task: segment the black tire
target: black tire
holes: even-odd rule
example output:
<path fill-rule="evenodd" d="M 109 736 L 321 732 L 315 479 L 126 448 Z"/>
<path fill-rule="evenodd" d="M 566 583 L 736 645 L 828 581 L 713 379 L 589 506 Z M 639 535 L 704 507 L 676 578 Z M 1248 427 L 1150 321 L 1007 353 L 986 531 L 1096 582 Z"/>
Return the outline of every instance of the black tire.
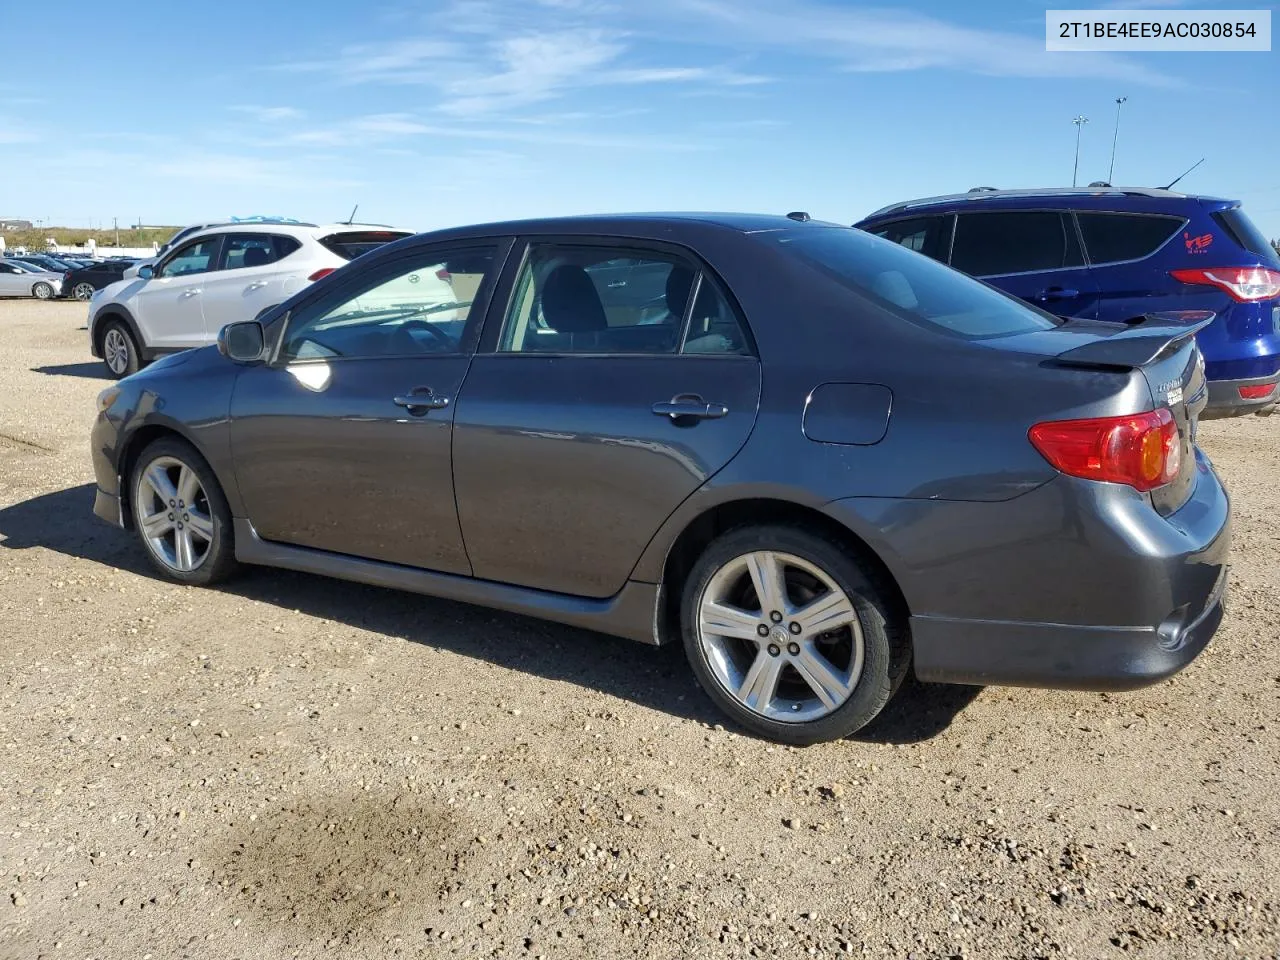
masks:
<path fill-rule="evenodd" d="M 34 284 L 32 288 L 32 296 L 37 299 L 42 300 L 48 300 L 53 298 L 54 294 L 54 290 L 51 284 L 42 281 Z"/>
<path fill-rule="evenodd" d="M 100 349 L 108 375 L 113 379 L 119 379 L 137 372 L 143 366 L 138 345 L 127 324 L 122 321 L 113 319 L 108 321 L 103 327 L 99 343 Z M 115 343 L 121 343 L 124 351 L 123 363 L 117 363 L 118 369 L 112 365 L 120 355 L 113 347 Z M 123 339 L 117 341 L 113 338 L 117 335 Z"/>
<path fill-rule="evenodd" d="M 715 704 L 741 726 L 762 737 L 784 743 L 804 746 L 847 737 L 872 721 L 881 712 L 906 677 L 910 663 L 910 644 L 905 615 L 894 600 L 895 593 L 872 566 L 839 542 L 819 532 L 791 526 L 763 525 L 734 528 L 715 539 L 696 562 L 685 584 L 681 604 L 681 624 L 686 655 L 699 682 Z M 794 555 L 821 569 L 846 594 L 854 608 L 863 639 L 863 667 L 849 698 L 825 716 L 806 722 L 784 722 L 770 719 L 746 707 L 728 692 L 714 674 L 699 639 L 698 612 L 703 595 L 717 571 L 737 558 L 760 550 Z"/>
<path fill-rule="evenodd" d="M 95 289 L 90 283 L 81 281 L 73 287 L 71 294 L 77 301 L 87 301 L 91 299 Z"/>
<path fill-rule="evenodd" d="M 147 445 L 136 460 L 128 482 L 134 529 L 151 564 L 164 578 L 180 583 L 201 586 L 208 586 L 225 580 L 240 569 L 235 557 L 233 525 L 229 506 L 215 474 L 207 462 L 195 448 L 179 437 L 169 436 L 158 439 Z M 212 522 L 213 536 L 201 561 L 191 571 L 179 571 L 161 560 L 148 542 L 139 518 L 139 506 L 144 497 L 139 491 L 141 479 L 148 469 L 162 459 L 178 462 L 195 473 L 205 494 L 198 505 L 207 507 L 207 515 Z"/>

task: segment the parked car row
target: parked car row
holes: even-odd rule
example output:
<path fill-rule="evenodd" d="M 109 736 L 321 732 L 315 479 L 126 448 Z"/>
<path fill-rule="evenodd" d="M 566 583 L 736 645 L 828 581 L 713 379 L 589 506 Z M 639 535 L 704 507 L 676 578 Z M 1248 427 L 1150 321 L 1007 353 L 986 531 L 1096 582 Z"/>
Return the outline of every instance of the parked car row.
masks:
<path fill-rule="evenodd" d="M 655 644 L 682 643 L 697 680 L 730 718 L 759 735 L 799 745 L 846 736 L 875 718 L 911 670 L 927 681 L 1119 690 L 1155 682 L 1181 669 L 1202 651 L 1222 620 L 1231 521 L 1227 495 L 1193 439 L 1209 393 L 1197 340 L 1221 321 L 1202 309 L 1122 323 L 1060 318 L 936 261 L 953 258 L 969 228 L 960 214 L 935 260 L 860 230 L 794 215 L 580 217 L 477 226 L 414 236 L 360 226 L 233 225 L 202 230 L 91 301 L 90 346 L 120 380 L 102 392 L 91 442 L 98 516 L 132 531 L 159 574 L 183 584 L 214 584 L 245 563 L 296 569 L 517 611 Z M 1054 208 L 1063 232 L 1079 222 Z M 1231 240 L 1214 228 L 1210 250 Z"/>
<path fill-rule="evenodd" d="M 64 297 L 88 301 L 94 292 L 122 278 L 127 268 L 135 261 L 131 258 L 113 258 L 98 260 L 85 258 L 27 254 L 0 258 L 0 296 L 34 297 L 40 299 Z"/>

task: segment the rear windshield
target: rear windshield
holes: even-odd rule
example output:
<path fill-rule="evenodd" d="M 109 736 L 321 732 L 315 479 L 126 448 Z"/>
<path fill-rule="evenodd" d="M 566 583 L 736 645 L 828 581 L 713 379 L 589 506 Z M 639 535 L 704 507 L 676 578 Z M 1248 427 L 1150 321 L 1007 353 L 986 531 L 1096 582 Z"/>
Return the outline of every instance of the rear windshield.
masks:
<path fill-rule="evenodd" d="M 411 235 L 407 232 L 379 230 L 377 231 L 362 230 L 358 231 L 346 231 L 326 236 L 320 241 L 327 249 L 346 260 L 352 260 L 384 244 Z"/>
<path fill-rule="evenodd" d="M 1280 256 L 1265 237 L 1239 207 L 1233 207 L 1211 214 L 1216 222 L 1244 249 L 1262 259 L 1276 265 L 1280 265 Z"/>
<path fill-rule="evenodd" d="M 857 229 L 813 227 L 760 234 L 764 240 L 773 242 L 825 274 L 900 317 L 967 339 L 983 339 L 1052 328 L 1061 322 L 1050 315 L 1034 309 L 925 256 Z"/>

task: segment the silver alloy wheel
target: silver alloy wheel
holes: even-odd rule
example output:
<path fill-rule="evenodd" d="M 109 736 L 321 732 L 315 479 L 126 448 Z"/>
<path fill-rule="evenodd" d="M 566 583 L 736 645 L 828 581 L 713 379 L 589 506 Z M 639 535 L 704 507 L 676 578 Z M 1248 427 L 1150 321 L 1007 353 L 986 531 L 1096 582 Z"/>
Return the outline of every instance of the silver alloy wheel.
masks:
<path fill-rule="evenodd" d="M 35 298 L 42 300 L 47 300 L 53 295 L 53 288 L 47 283 L 41 282 L 34 285 L 32 293 Z"/>
<path fill-rule="evenodd" d="M 129 363 L 129 344 L 126 336 L 119 328 L 113 328 L 106 332 L 103 342 L 103 354 L 106 364 L 113 373 L 120 375 L 127 370 Z"/>
<path fill-rule="evenodd" d="M 91 299 L 94 292 L 94 287 L 89 283 L 85 282 L 81 282 L 74 287 L 73 292 L 74 296 L 77 300 L 84 301 Z"/>
<path fill-rule="evenodd" d="M 740 556 L 721 567 L 708 582 L 698 604 L 698 641 L 715 680 L 741 705 L 764 718 L 781 722 L 806 722 L 823 718 L 848 701 L 862 674 L 865 647 L 861 626 L 852 601 L 828 574 L 812 563 L 792 554 L 758 551 Z"/>
<path fill-rule="evenodd" d="M 214 527 L 208 499 L 196 473 L 191 467 L 174 457 L 162 456 L 152 460 L 138 476 L 134 501 L 135 520 L 144 540 L 155 557 L 174 572 L 188 573 L 199 567 L 209 555 L 214 537 Z"/>

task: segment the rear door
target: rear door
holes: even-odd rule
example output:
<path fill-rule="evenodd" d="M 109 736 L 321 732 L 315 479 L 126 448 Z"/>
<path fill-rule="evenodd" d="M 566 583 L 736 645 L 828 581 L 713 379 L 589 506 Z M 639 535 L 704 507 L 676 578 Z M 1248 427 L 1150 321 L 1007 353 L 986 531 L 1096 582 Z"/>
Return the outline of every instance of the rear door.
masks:
<path fill-rule="evenodd" d="M 476 577 L 579 596 L 608 597 L 621 589 L 649 540 L 677 507 L 740 450 L 754 424 L 760 391 L 760 369 L 744 324 L 712 274 L 681 248 L 631 241 L 532 241 L 517 276 L 508 279 L 510 305 L 500 331 L 491 323 L 459 399 L 454 436 L 454 468 L 460 523 Z M 651 323 L 658 304 L 639 311 L 627 287 L 613 286 L 619 262 L 628 261 L 627 277 L 642 276 L 647 291 L 663 290 L 659 320 Z"/>
<path fill-rule="evenodd" d="M 288 257 L 299 249 L 300 243 L 292 237 L 265 233 L 226 234 L 222 248 L 217 271 L 208 277 L 204 285 L 203 308 L 208 327 L 214 336 L 227 323 L 253 319 L 266 309 L 280 303 L 290 295 L 285 288 L 285 280 L 292 272 Z"/>
<path fill-rule="evenodd" d="M 963 212 L 958 215 L 950 263 L 954 268 L 984 280 L 1038 307 L 1061 317 L 1094 318 L 1097 310 L 1097 291 L 1085 263 L 1074 224 L 1069 213 L 1058 211 L 1017 210 L 1013 211 Z"/>

